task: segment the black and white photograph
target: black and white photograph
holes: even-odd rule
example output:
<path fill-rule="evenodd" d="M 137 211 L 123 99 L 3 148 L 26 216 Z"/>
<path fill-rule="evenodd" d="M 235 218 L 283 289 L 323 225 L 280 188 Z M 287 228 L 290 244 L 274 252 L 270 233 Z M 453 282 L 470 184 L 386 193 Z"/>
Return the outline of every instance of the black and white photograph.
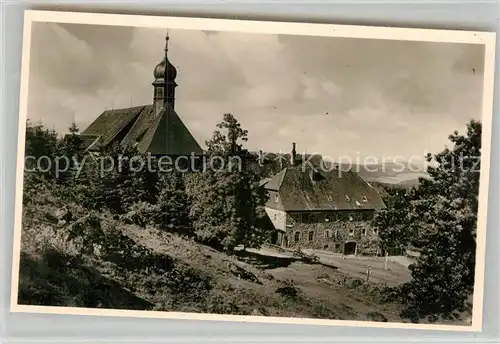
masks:
<path fill-rule="evenodd" d="M 30 11 L 25 29 L 20 110 L 12 311 L 87 314 L 120 311 L 120 316 L 301 323 L 329 325 L 382 326 L 469 330 L 481 327 L 492 110 L 494 34 L 479 32 L 355 27 L 318 24 L 285 24 L 188 18 L 103 15 L 73 13 L 67 21 L 62 13 Z"/>

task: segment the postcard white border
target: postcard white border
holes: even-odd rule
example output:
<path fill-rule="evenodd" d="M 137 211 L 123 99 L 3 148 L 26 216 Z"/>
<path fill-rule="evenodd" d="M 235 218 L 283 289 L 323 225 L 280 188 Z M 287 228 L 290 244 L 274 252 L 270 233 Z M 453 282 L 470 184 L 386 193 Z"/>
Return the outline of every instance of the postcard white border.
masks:
<path fill-rule="evenodd" d="M 132 15 L 29 10 L 25 11 L 22 61 L 20 102 L 18 136 L 13 254 L 11 289 L 11 312 L 128 317 L 225 321 L 264 323 L 342 326 L 459 331 L 481 331 L 482 324 L 488 194 L 490 175 L 491 143 L 491 131 L 493 111 L 495 53 L 495 33 L 491 32 L 398 28 L 375 26 L 363 26 L 239 20 Z M 400 323 L 392 322 L 383 323 L 377 322 L 342 320 L 228 315 L 172 312 L 145 311 L 21 305 L 17 304 L 21 242 L 24 152 L 25 146 L 25 128 L 26 124 L 31 40 L 31 27 L 33 22 L 46 22 L 138 27 L 204 30 L 299 35 L 414 41 L 478 44 L 484 45 L 485 49 L 482 119 L 482 148 L 480 180 L 475 277 L 472 322 L 471 326 L 453 325 Z"/>

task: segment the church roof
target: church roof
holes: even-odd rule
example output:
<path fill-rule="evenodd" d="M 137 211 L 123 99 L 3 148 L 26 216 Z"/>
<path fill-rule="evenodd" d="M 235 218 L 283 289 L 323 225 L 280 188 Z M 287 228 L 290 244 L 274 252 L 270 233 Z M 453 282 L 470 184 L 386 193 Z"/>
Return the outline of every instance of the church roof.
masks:
<path fill-rule="evenodd" d="M 140 153 L 145 153 L 149 152 L 153 155 L 170 155 L 174 156 L 181 155 L 201 154 L 203 151 L 197 142 L 172 107 L 167 104 L 155 118 L 153 105 L 147 105 L 123 109 L 105 111 L 81 134 L 95 137 L 100 135 L 99 146 L 105 146 L 117 142 L 123 145 L 133 145 L 137 144 L 137 148 Z"/>
<path fill-rule="evenodd" d="M 154 117 L 152 105 L 148 105 L 139 117 L 123 140 L 121 144 L 129 144 L 134 142 L 138 142 L 137 148 L 141 153 L 148 152 L 154 155 L 182 155 L 201 154 L 203 151 L 197 142 L 177 114 L 168 103 L 162 110 L 158 116 Z"/>
<path fill-rule="evenodd" d="M 264 187 L 269 190 L 278 191 L 280 195 L 283 210 L 290 211 L 346 210 L 380 209 L 386 207 L 379 193 L 368 183 L 354 171 L 341 171 L 337 170 L 327 171 L 319 171 L 313 168 L 301 165 L 286 168 L 272 178 Z"/>
<path fill-rule="evenodd" d="M 90 124 L 88 128 L 83 131 L 82 135 L 100 136 L 99 145 L 104 146 L 108 145 L 122 132 L 125 127 L 135 120 L 144 109 L 146 106 L 137 106 L 137 107 L 109 110 L 104 111 L 96 120 Z"/>

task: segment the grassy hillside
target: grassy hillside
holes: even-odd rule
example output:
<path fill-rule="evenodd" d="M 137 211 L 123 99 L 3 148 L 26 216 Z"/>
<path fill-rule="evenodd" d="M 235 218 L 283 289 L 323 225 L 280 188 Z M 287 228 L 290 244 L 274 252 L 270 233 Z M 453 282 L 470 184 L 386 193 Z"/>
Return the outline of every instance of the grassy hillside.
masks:
<path fill-rule="evenodd" d="M 41 192 L 36 198 L 28 201 L 24 208 L 19 300 L 20 304 L 49 305 L 214 313 L 360 320 L 399 321 L 399 304 L 383 302 L 381 291 L 384 285 L 368 283 L 359 278 L 347 276 L 334 267 L 320 264 L 307 264 L 294 258 L 274 257 L 241 251 L 231 256 L 176 234 L 167 233 L 151 227 L 145 228 L 124 223 L 108 214 L 90 214 L 75 204 L 65 204 L 48 193 Z M 99 240 L 92 244 L 93 250 L 85 250 L 89 245 L 91 227 L 99 228 Z M 85 224 L 85 232 L 78 236 L 73 235 L 79 224 Z"/>

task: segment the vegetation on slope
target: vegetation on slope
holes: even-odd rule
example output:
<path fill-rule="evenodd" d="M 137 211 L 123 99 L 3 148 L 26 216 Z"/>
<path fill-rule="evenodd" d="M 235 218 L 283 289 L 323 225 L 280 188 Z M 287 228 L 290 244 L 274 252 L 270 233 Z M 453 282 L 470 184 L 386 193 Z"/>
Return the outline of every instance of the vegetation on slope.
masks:
<path fill-rule="evenodd" d="M 125 169 L 101 174 L 98 164 L 88 159 L 81 170 L 75 164 L 60 174 L 50 165 L 42 172 L 28 172 L 33 166 L 28 165 L 25 180 L 19 302 L 26 304 L 183 311 L 386 321 L 401 321 L 400 315 L 413 321 L 436 321 L 438 316 L 452 317 L 465 309 L 465 300 L 471 292 L 474 273 L 475 235 L 479 173 L 471 170 L 480 152 L 480 123 L 470 122 L 466 136 L 455 134 L 450 137 L 455 147 L 436 155 L 439 165 L 429 170 L 430 178 L 419 182 L 419 187 L 403 192 L 387 188 L 388 209 L 377 215 L 374 222 L 386 247 L 416 245 L 423 254 L 411 268 L 413 279 L 397 288 L 390 289 L 344 276 L 331 267 L 288 261 L 270 262 L 268 258 L 249 257 L 250 253 L 234 250 L 240 245 L 259 248 L 269 233 L 260 223 L 266 198 L 258 187 L 259 172 L 254 169 L 255 157 L 243 148 L 247 133 L 231 115 L 226 115 L 208 144 L 210 154 L 222 156 L 226 162 L 233 156 L 241 158 L 243 169 L 238 171 L 178 174 Z M 53 161 L 61 155 L 83 159 L 88 156 L 82 151 L 77 128 L 72 126 L 70 135 L 62 139 L 42 126 L 28 123 L 26 154 L 35 158 L 48 155 Z M 115 147 L 100 153 L 115 159 L 137 155 L 132 148 Z M 467 164 L 451 170 L 452 161 L 463 161 Z"/>

